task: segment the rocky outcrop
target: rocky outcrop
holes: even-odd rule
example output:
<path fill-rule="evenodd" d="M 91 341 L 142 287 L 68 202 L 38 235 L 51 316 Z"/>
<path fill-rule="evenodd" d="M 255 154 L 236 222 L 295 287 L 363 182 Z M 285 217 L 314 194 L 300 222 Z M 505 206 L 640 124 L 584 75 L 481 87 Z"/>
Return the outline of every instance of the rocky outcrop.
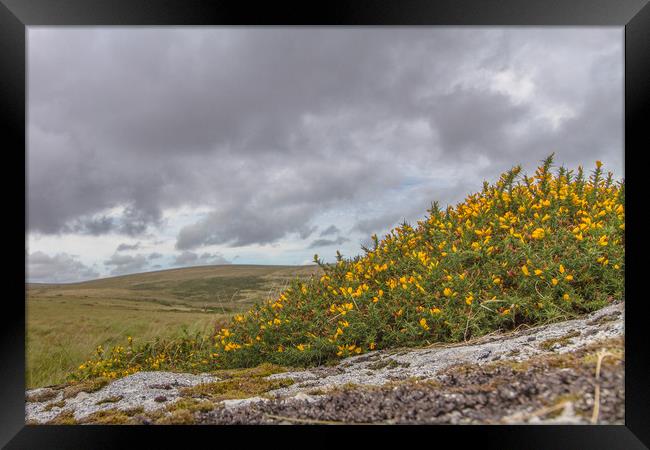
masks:
<path fill-rule="evenodd" d="M 244 388 L 240 377 L 233 391 L 246 398 L 228 398 L 213 392 L 224 393 L 223 381 L 210 374 L 197 375 L 150 372 L 138 373 L 103 386 L 72 390 L 45 388 L 27 392 L 26 420 L 30 423 L 116 423 L 104 420 L 111 412 L 119 423 L 192 423 L 220 424 L 241 423 L 622 423 L 624 418 L 623 349 L 623 303 L 617 303 L 582 318 L 503 334 L 488 335 L 471 342 L 422 348 L 376 351 L 342 360 L 338 365 L 274 374 L 261 378 L 264 387 Z"/>

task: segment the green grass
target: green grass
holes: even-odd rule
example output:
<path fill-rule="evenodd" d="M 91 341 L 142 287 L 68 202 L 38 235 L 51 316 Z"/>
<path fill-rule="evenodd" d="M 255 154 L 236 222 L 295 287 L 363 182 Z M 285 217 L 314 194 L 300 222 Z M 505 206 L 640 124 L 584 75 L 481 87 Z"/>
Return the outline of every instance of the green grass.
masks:
<path fill-rule="evenodd" d="M 157 339 L 173 340 L 189 334 L 209 335 L 235 313 L 242 311 L 281 290 L 292 278 L 305 276 L 315 271 L 315 267 L 269 266 L 245 266 L 234 265 L 189 268 L 130 275 L 74 284 L 58 285 L 31 284 L 27 286 L 26 318 L 27 322 L 26 357 L 26 383 L 28 388 L 64 383 L 68 375 L 92 355 L 99 344 L 107 349 L 117 345 L 125 345 L 127 336 L 131 336 L 136 344 L 153 342 Z"/>

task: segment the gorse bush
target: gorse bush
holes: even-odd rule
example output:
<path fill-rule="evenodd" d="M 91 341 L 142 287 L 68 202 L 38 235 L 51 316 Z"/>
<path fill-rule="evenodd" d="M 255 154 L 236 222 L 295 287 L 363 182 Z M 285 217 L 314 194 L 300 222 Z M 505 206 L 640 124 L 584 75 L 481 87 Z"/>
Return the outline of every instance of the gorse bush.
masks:
<path fill-rule="evenodd" d="M 205 336 L 198 333 L 191 335 L 186 333 L 182 337 L 175 339 L 158 339 L 154 342 L 150 342 L 142 344 L 135 343 L 131 337 L 127 337 L 127 342 L 125 346 L 117 345 L 106 351 L 101 345 L 96 348 L 94 356 L 80 365 L 77 370 L 68 377 L 69 381 L 77 381 L 90 378 L 100 377 L 110 379 L 119 378 L 143 371 L 161 370 L 191 372 L 204 372 L 215 368 L 211 357 L 214 341 L 212 336 Z"/>
<path fill-rule="evenodd" d="M 335 265 L 320 264 L 325 274 L 306 283 L 296 282 L 278 298 L 235 317 L 230 327 L 221 330 L 217 337 L 217 359 L 222 366 L 254 365 L 264 361 L 293 365 L 309 365 L 381 348 L 458 341 L 496 330 L 566 318 L 602 307 L 612 298 L 622 298 L 624 281 L 624 183 L 614 183 L 611 174 L 604 177 L 600 161 L 588 180 L 579 168 L 576 174 L 563 168 L 551 173 L 552 155 L 537 170 L 534 177 L 520 176 L 520 166 L 506 172 L 494 185 L 484 184 L 482 192 L 468 196 L 465 201 L 443 211 L 434 203 L 426 218 L 413 227 L 405 223 L 380 240 L 373 235 L 373 248 L 364 248 L 365 255 L 346 260 L 339 255 Z"/>
<path fill-rule="evenodd" d="M 519 166 L 505 173 L 492 185 L 485 183 L 481 192 L 470 195 L 461 203 L 442 210 L 435 202 L 425 218 L 414 226 L 404 223 L 381 239 L 373 235 L 371 248 L 363 247 L 364 255 L 345 260 L 337 251 L 337 263 L 325 265 L 315 256 L 323 271 L 306 282 L 296 281 L 278 297 L 236 316 L 213 337 L 214 345 L 202 358 L 209 358 L 209 367 L 226 368 L 254 366 L 266 362 L 289 366 L 303 366 L 319 364 L 381 348 L 462 341 L 497 330 L 508 330 L 524 324 L 532 325 L 565 319 L 600 308 L 624 296 L 624 181 L 614 181 L 611 173 L 604 175 L 601 162 L 587 177 L 581 168 L 574 172 L 561 167 L 552 171 L 552 154 L 531 178 L 522 174 Z"/>

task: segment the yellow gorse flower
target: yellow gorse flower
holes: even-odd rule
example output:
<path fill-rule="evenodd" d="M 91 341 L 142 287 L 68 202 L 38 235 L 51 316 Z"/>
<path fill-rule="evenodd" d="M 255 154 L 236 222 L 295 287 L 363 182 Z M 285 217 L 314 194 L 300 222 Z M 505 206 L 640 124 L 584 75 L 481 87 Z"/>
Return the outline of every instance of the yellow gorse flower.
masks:
<path fill-rule="evenodd" d="M 545 230 L 542 228 L 537 228 L 531 233 L 532 238 L 537 239 L 543 239 L 545 235 Z"/>

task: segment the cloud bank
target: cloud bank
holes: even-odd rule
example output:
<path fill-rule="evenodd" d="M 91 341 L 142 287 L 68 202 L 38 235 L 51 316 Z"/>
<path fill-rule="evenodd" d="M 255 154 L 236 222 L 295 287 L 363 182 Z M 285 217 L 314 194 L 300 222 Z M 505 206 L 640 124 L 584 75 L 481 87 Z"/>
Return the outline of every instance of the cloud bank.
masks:
<path fill-rule="evenodd" d="M 28 39 L 28 233 L 47 236 L 123 236 L 148 242 L 165 232 L 171 242 L 165 249 L 152 247 L 172 264 L 214 258 L 232 249 L 302 242 L 303 249 L 354 243 L 374 232 L 383 232 L 401 220 L 421 217 L 431 202 L 453 203 L 518 162 L 528 170 L 553 151 L 564 165 L 591 164 L 599 158 L 623 176 L 623 29 L 605 28 L 269 28 L 30 28 Z M 117 253 L 139 250 L 125 244 L 103 259 L 113 274 L 143 269 L 147 256 Z M 169 211 L 189 211 L 181 220 Z"/>

